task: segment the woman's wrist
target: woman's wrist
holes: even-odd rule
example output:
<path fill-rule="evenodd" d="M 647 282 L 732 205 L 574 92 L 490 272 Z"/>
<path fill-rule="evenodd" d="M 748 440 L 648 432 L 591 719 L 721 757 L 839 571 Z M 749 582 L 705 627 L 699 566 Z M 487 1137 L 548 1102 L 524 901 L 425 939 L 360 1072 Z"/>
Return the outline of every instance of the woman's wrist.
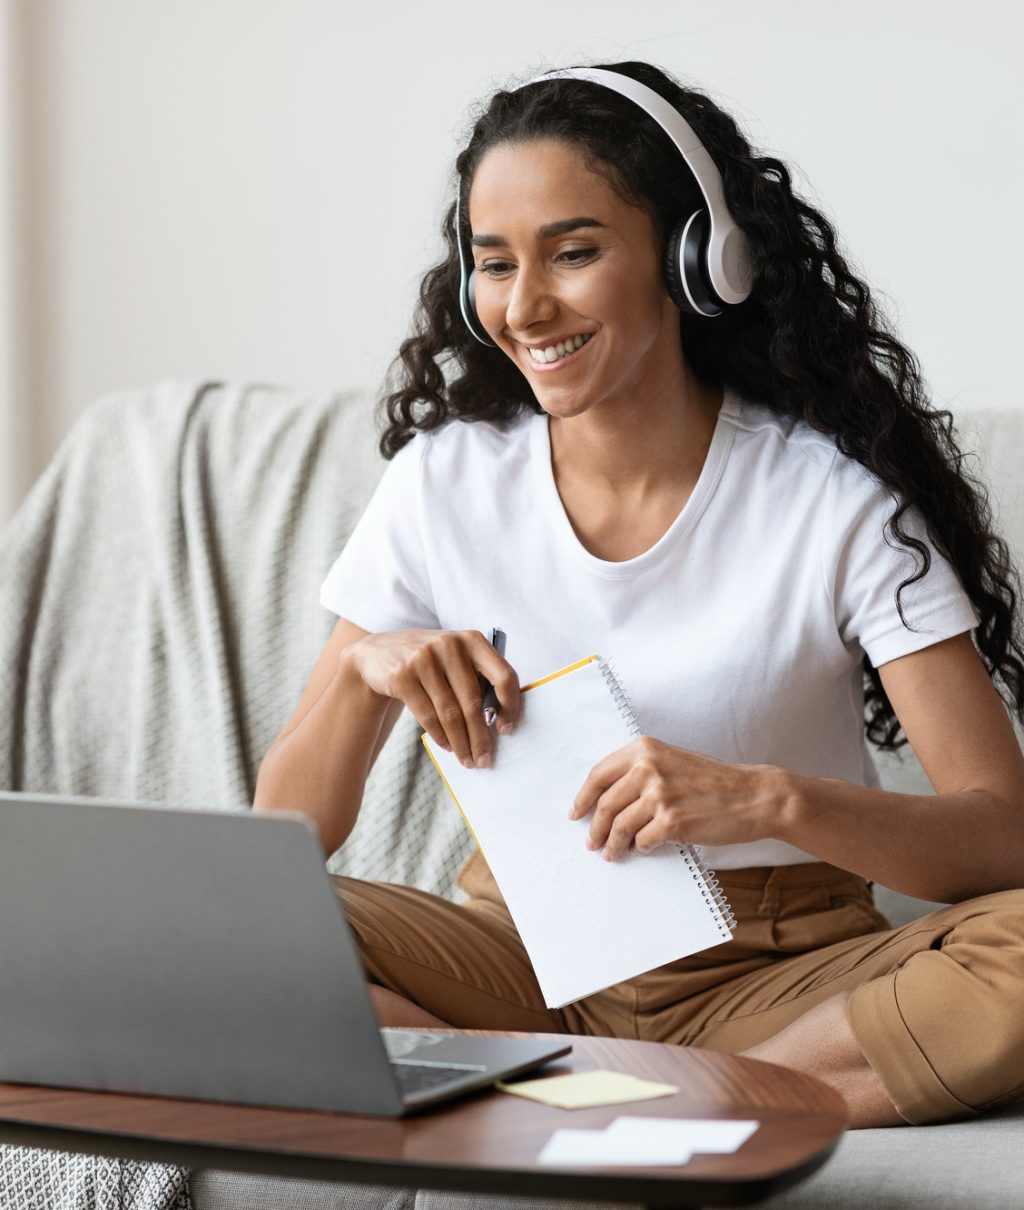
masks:
<path fill-rule="evenodd" d="M 385 695 L 379 694 L 368 685 L 362 674 L 361 661 L 363 639 L 357 639 L 339 652 L 337 672 L 338 686 L 346 695 L 355 695 L 362 698 L 368 707 L 377 706 L 385 709 L 392 699 Z"/>
<path fill-rule="evenodd" d="M 760 798 L 764 837 L 778 840 L 801 847 L 799 841 L 806 798 L 802 787 L 802 779 L 790 770 L 779 766 L 763 765 L 759 767 L 760 779 Z"/>

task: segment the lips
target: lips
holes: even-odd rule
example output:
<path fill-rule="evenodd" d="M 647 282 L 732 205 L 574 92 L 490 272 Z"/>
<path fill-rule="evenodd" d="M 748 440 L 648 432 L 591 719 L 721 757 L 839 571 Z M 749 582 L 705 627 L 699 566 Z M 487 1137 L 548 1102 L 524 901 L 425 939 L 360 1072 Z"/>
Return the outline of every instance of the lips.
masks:
<path fill-rule="evenodd" d="M 541 373 L 555 371 L 568 366 L 580 357 L 593 340 L 596 333 L 584 333 L 563 341 L 544 346 L 522 346 L 524 350 L 522 360 L 526 362 L 531 370 Z M 571 352 L 565 352 L 565 347 L 579 341 L 579 347 L 573 348 Z M 563 350 L 560 354 L 559 349 Z"/>
<path fill-rule="evenodd" d="M 535 346 L 527 345 L 526 347 L 531 357 L 538 363 L 552 362 L 576 350 L 591 339 L 593 333 L 580 333 L 573 336 L 551 341 L 547 344 Z"/>

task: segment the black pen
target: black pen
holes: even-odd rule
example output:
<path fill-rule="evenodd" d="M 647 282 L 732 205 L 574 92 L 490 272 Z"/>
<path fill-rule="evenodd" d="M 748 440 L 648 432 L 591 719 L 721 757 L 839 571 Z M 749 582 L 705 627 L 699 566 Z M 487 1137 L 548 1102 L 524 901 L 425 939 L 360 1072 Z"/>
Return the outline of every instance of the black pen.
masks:
<path fill-rule="evenodd" d="M 485 689 L 483 701 L 483 713 L 485 724 L 489 727 L 493 725 L 500 711 L 500 707 L 494 687 L 483 677 Z M 506 648 L 506 635 L 501 629 L 493 628 L 491 635 L 491 644 L 500 656 L 504 657 Z"/>

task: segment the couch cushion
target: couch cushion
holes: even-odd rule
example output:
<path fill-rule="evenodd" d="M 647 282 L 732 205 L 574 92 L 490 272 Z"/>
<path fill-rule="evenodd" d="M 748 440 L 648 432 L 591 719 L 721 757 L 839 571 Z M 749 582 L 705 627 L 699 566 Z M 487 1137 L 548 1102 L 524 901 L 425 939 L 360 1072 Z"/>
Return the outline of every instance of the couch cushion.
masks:
<path fill-rule="evenodd" d="M 1024 1186 L 1024 1101 L 970 1121 L 938 1125 L 850 1131 L 844 1136 L 830 1161 L 817 1173 L 789 1191 L 758 1204 L 768 1210 L 929 1210 L 946 1206 L 975 1210 L 1004 1210 L 1021 1205 Z"/>
<path fill-rule="evenodd" d="M 190 1182 L 193 1210 L 413 1210 L 416 1195 L 414 1190 L 326 1182 L 206 1169 L 191 1172 Z"/>

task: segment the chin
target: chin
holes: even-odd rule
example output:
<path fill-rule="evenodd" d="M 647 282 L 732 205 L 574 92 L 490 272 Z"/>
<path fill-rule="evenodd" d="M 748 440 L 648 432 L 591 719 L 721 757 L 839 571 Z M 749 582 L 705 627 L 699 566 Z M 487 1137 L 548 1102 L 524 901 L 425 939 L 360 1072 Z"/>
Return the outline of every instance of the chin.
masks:
<path fill-rule="evenodd" d="M 591 410 L 594 405 L 590 399 L 576 399 L 569 401 L 560 401 L 544 399 L 535 393 L 535 397 L 539 405 L 548 415 L 560 419 L 569 419 Z"/>
<path fill-rule="evenodd" d="M 559 419 L 570 419 L 597 409 L 628 394 L 617 379 L 610 380 L 602 372 L 581 376 L 582 381 L 562 385 L 547 381 L 531 382 L 530 387 L 534 397 L 543 411 Z"/>

